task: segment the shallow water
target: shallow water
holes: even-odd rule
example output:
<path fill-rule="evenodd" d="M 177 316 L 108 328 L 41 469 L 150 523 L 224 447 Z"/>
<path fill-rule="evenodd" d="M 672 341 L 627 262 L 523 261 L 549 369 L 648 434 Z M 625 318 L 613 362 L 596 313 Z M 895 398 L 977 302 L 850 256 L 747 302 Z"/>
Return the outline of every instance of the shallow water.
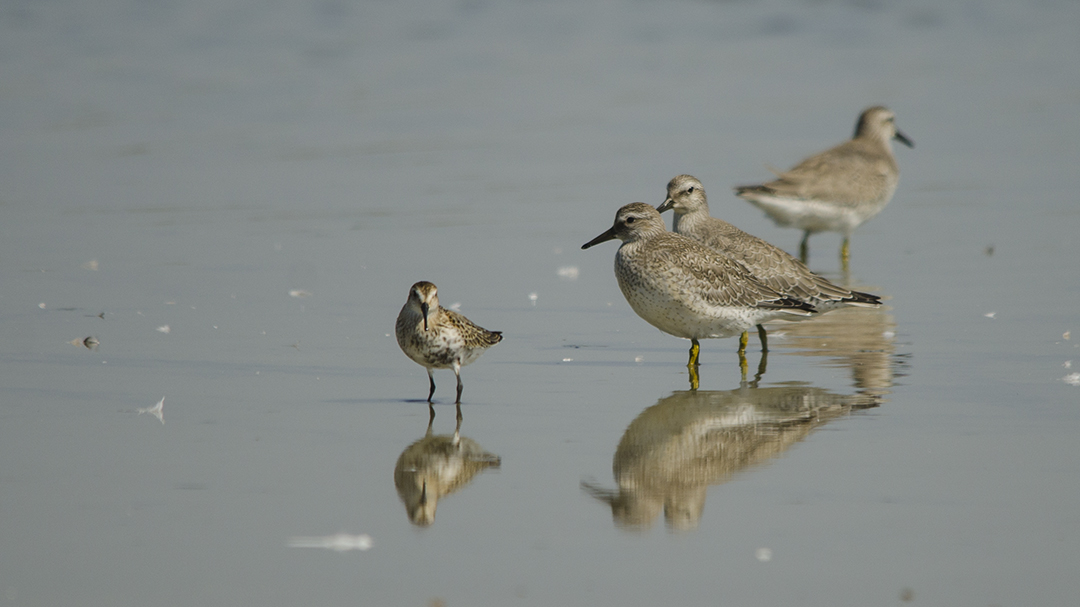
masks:
<path fill-rule="evenodd" d="M 1072 605 L 1080 588 L 1073 569 L 1080 560 L 1080 387 L 1077 171 L 1080 94 L 1076 4 L 775 2 L 348 4 L 51 2 L 0 8 L 0 471 L 0 605 L 462 605 L 829 604 Z M 687 392 L 686 342 L 660 333 L 632 314 L 611 271 L 615 242 L 580 251 L 631 200 L 660 204 L 668 178 L 685 171 L 703 180 L 715 214 L 792 252 L 801 235 L 777 227 L 729 191 L 848 137 L 861 108 L 886 103 L 917 147 L 896 149 L 903 177 L 893 202 L 853 236 L 850 276 L 840 274 L 835 233 L 811 238 L 811 268 L 888 299 L 884 310 L 850 309 L 773 330 L 766 364 L 752 340 L 744 383 L 732 340 L 703 341 L 700 390 Z M 507 338 L 462 372 L 465 388 L 456 451 L 452 373 L 437 372 L 436 416 L 429 430 L 425 372 L 402 355 L 392 335 L 394 318 L 415 280 L 435 281 L 442 301 Z M 446 483 L 421 517 L 408 482 L 424 474 Z M 338 546 L 356 551 L 296 546 L 340 534 Z M 145 412 L 163 398 L 162 421 Z"/>

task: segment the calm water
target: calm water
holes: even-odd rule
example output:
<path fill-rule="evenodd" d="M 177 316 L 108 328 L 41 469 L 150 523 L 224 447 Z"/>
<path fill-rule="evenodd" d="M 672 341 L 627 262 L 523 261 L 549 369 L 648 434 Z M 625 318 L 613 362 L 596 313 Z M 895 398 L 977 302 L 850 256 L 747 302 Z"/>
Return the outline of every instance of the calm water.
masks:
<path fill-rule="evenodd" d="M 1075 605 L 1080 591 L 1080 320 L 1079 240 L 1080 6 L 1073 2 L 591 2 L 429 3 L 57 2 L 0 6 L 0 606 L 343 605 Z M 885 310 L 847 310 L 774 331 L 767 361 L 752 344 L 743 382 L 732 339 L 703 342 L 700 390 L 688 391 L 685 342 L 660 333 L 635 316 L 620 294 L 611 269 L 616 243 L 580 251 L 631 200 L 659 204 L 672 175 L 694 173 L 710 192 L 713 213 L 790 251 L 799 239 L 729 192 L 849 136 L 861 108 L 888 104 L 917 147 L 896 149 L 903 176 L 894 202 L 853 236 L 850 277 L 840 275 L 835 233 L 811 239 L 811 268 L 889 299 Z M 464 372 L 463 420 L 456 440 L 452 373 L 438 372 L 437 415 L 429 429 L 425 372 L 402 355 L 392 336 L 394 318 L 415 280 L 435 281 L 443 301 L 507 338 Z M 298 547 L 339 534 L 367 551 Z M 146 412 L 164 397 L 162 422 Z"/>

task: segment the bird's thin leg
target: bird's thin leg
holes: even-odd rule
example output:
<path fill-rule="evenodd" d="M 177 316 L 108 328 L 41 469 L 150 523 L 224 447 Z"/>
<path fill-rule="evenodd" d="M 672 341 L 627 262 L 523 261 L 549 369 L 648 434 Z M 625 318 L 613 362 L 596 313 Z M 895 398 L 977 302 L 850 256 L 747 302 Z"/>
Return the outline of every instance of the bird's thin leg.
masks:
<path fill-rule="evenodd" d="M 749 339 L 747 331 L 743 331 L 739 339 L 739 346 L 738 350 L 740 354 L 745 353 L 746 347 Z"/>
<path fill-rule="evenodd" d="M 456 420 L 455 437 L 460 430 L 460 428 L 463 418 L 460 403 L 456 403 Z"/>
<path fill-rule="evenodd" d="M 435 383 L 433 377 L 433 370 L 429 368 L 427 371 L 429 378 L 429 386 L 428 404 L 432 403 L 432 397 L 434 393 L 435 389 Z"/>
<path fill-rule="evenodd" d="M 848 273 L 848 269 L 850 254 L 849 239 L 846 235 L 843 239 L 840 254 L 842 271 L 846 274 Z"/>
<path fill-rule="evenodd" d="M 808 264 L 808 240 L 810 236 L 810 232 L 805 230 L 804 236 L 800 244 L 800 261 L 804 264 Z"/>
<path fill-rule="evenodd" d="M 689 358 L 687 366 L 692 369 L 698 365 L 698 359 L 700 348 L 699 342 L 696 338 L 692 338 L 692 345 L 689 351 Z"/>
<path fill-rule="evenodd" d="M 757 327 L 760 342 L 762 348 L 762 352 L 768 352 L 768 348 L 767 341 L 766 331 L 762 324 L 758 324 Z"/>
<path fill-rule="evenodd" d="M 746 380 L 748 369 L 748 363 L 745 355 L 745 351 L 743 350 L 738 352 L 740 370 L 741 374 L 741 381 L 745 382 Z"/>
<path fill-rule="evenodd" d="M 700 346 L 699 341 L 695 338 L 691 339 L 692 344 L 689 353 L 689 359 L 687 365 L 689 373 L 689 378 L 691 389 L 694 390 L 698 390 L 699 381 L 697 369 L 699 365 L 698 358 L 700 350 Z"/>
<path fill-rule="evenodd" d="M 435 418 L 435 411 L 433 406 L 429 401 L 429 420 L 426 435 L 430 435 L 432 431 L 432 425 Z"/>
<path fill-rule="evenodd" d="M 461 367 L 459 362 L 455 360 L 453 368 L 457 379 L 457 391 L 455 404 L 460 406 L 461 401 L 461 397 L 463 386 L 460 375 L 460 369 Z"/>

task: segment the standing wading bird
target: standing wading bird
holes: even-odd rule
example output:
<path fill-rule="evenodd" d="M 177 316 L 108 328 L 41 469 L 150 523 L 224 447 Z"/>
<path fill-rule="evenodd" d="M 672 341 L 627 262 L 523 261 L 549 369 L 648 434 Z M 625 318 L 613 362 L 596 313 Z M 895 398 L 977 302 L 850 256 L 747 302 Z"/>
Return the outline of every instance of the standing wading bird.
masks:
<path fill-rule="evenodd" d="M 460 368 L 473 362 L 488 348 L 502 341 L 502 332 L 484 330 L 459 313 L 440 307 L 435 284 L 422 280 L 411 287 L 407 301 L 400 311 L 396 323 L 396 335 L 399 346 L 409 358 L 426 368 L 429 378 L 430 389 L 427 400 L 430 406 L 435 389 L 433 369 L 452 368 L 457 378 L 457 390 L 455 404 L 459 405 L 458 414 L 460 418 L 460 404 L 463 385 L 460 376 Z M 432 407 L 431 416 L 435 413 Z"/>
<path fill-rule="evenodd" d="M 683 174 L 675 177 L 668 183 L 666 200 L 656 208 L 661 213 L 674 210 L 673 228 L 675 232 L 689 237 L 741 263 L 756 279 L 784 296 L 811 304 L 817 311 L 822 312 L 848 305 L 877 307 L 881 300 L 876 296 L 843 288 L 814 273 L 801 262 L 777 247 L 761 239 L 751 235 L 720 219 L 710 216 L 705 191 L 700 181 L 692 176 Z M 758 323 L 757 328 L 763 351 L 768 349 L 764 326 Z M 744 332 L 740 339 L 740 346 L 745 348 L 749 334 Z"/>
<path fill-rule="evenodd" d="M 740 263 L 689 238 L 667 231 L 658 211 L 648 204 L 637 202 L 619 208 L 612 227 L 584 245 L 582 250 L 615 238 L 623 241 L 615 256 L 615 273 L 621 290 L 632 309 L 642 318 L 662 331 L 680 338 L 690 339 L 692 344 L 688 364 L 692 388 L 697 388 L 699 339 L 736 336 L 763 322 L 786 316 L 808 316 L 816 311 L 811 304 L 784 296 L 755 278 Z M 744 349 L 739 349 L 741 371 L 746 372 Z"/>
<path fill-rule="evenodd" d="M 800 246 L 800 257 L 804 264 L 808 259 L 808 239 L 812 233 L 827 231 L 840 232 L 843 236 L 841 251 L 842 264 L 846 268 L 849 257 L 849 239 L 855 228 L 880 212 L 892 198 L 898 183 L 899 169 L 892 152 L 890 140 L 895 139 L 912 148 L 914 143 L 896 128 L 894 112 L 881 106 L 865 109 L 859 118 L 853 139 L 805 159 L 789 171 L 778 174 L 778 179 L 764 184 L 735 187 L 737 194 L 762 210 L 779 226 L 805 230 Z"/>

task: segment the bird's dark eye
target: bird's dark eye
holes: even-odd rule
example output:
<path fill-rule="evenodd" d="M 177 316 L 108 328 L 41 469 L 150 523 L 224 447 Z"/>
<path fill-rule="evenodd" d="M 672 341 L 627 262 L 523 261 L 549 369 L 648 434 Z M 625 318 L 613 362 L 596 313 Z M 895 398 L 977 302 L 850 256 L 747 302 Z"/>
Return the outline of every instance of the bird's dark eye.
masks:
<path fill-rule="evenodd" d="M 626 219 L 626 224 L 629 224 L 634 222 L 635 221 L 635 217 L 631 216 Z"/>
<path fill-rule="evenodd" d="M 695 189 L 692 185 L 691 187 L 688 188 L 687 193 L 693 193 Z"/>

